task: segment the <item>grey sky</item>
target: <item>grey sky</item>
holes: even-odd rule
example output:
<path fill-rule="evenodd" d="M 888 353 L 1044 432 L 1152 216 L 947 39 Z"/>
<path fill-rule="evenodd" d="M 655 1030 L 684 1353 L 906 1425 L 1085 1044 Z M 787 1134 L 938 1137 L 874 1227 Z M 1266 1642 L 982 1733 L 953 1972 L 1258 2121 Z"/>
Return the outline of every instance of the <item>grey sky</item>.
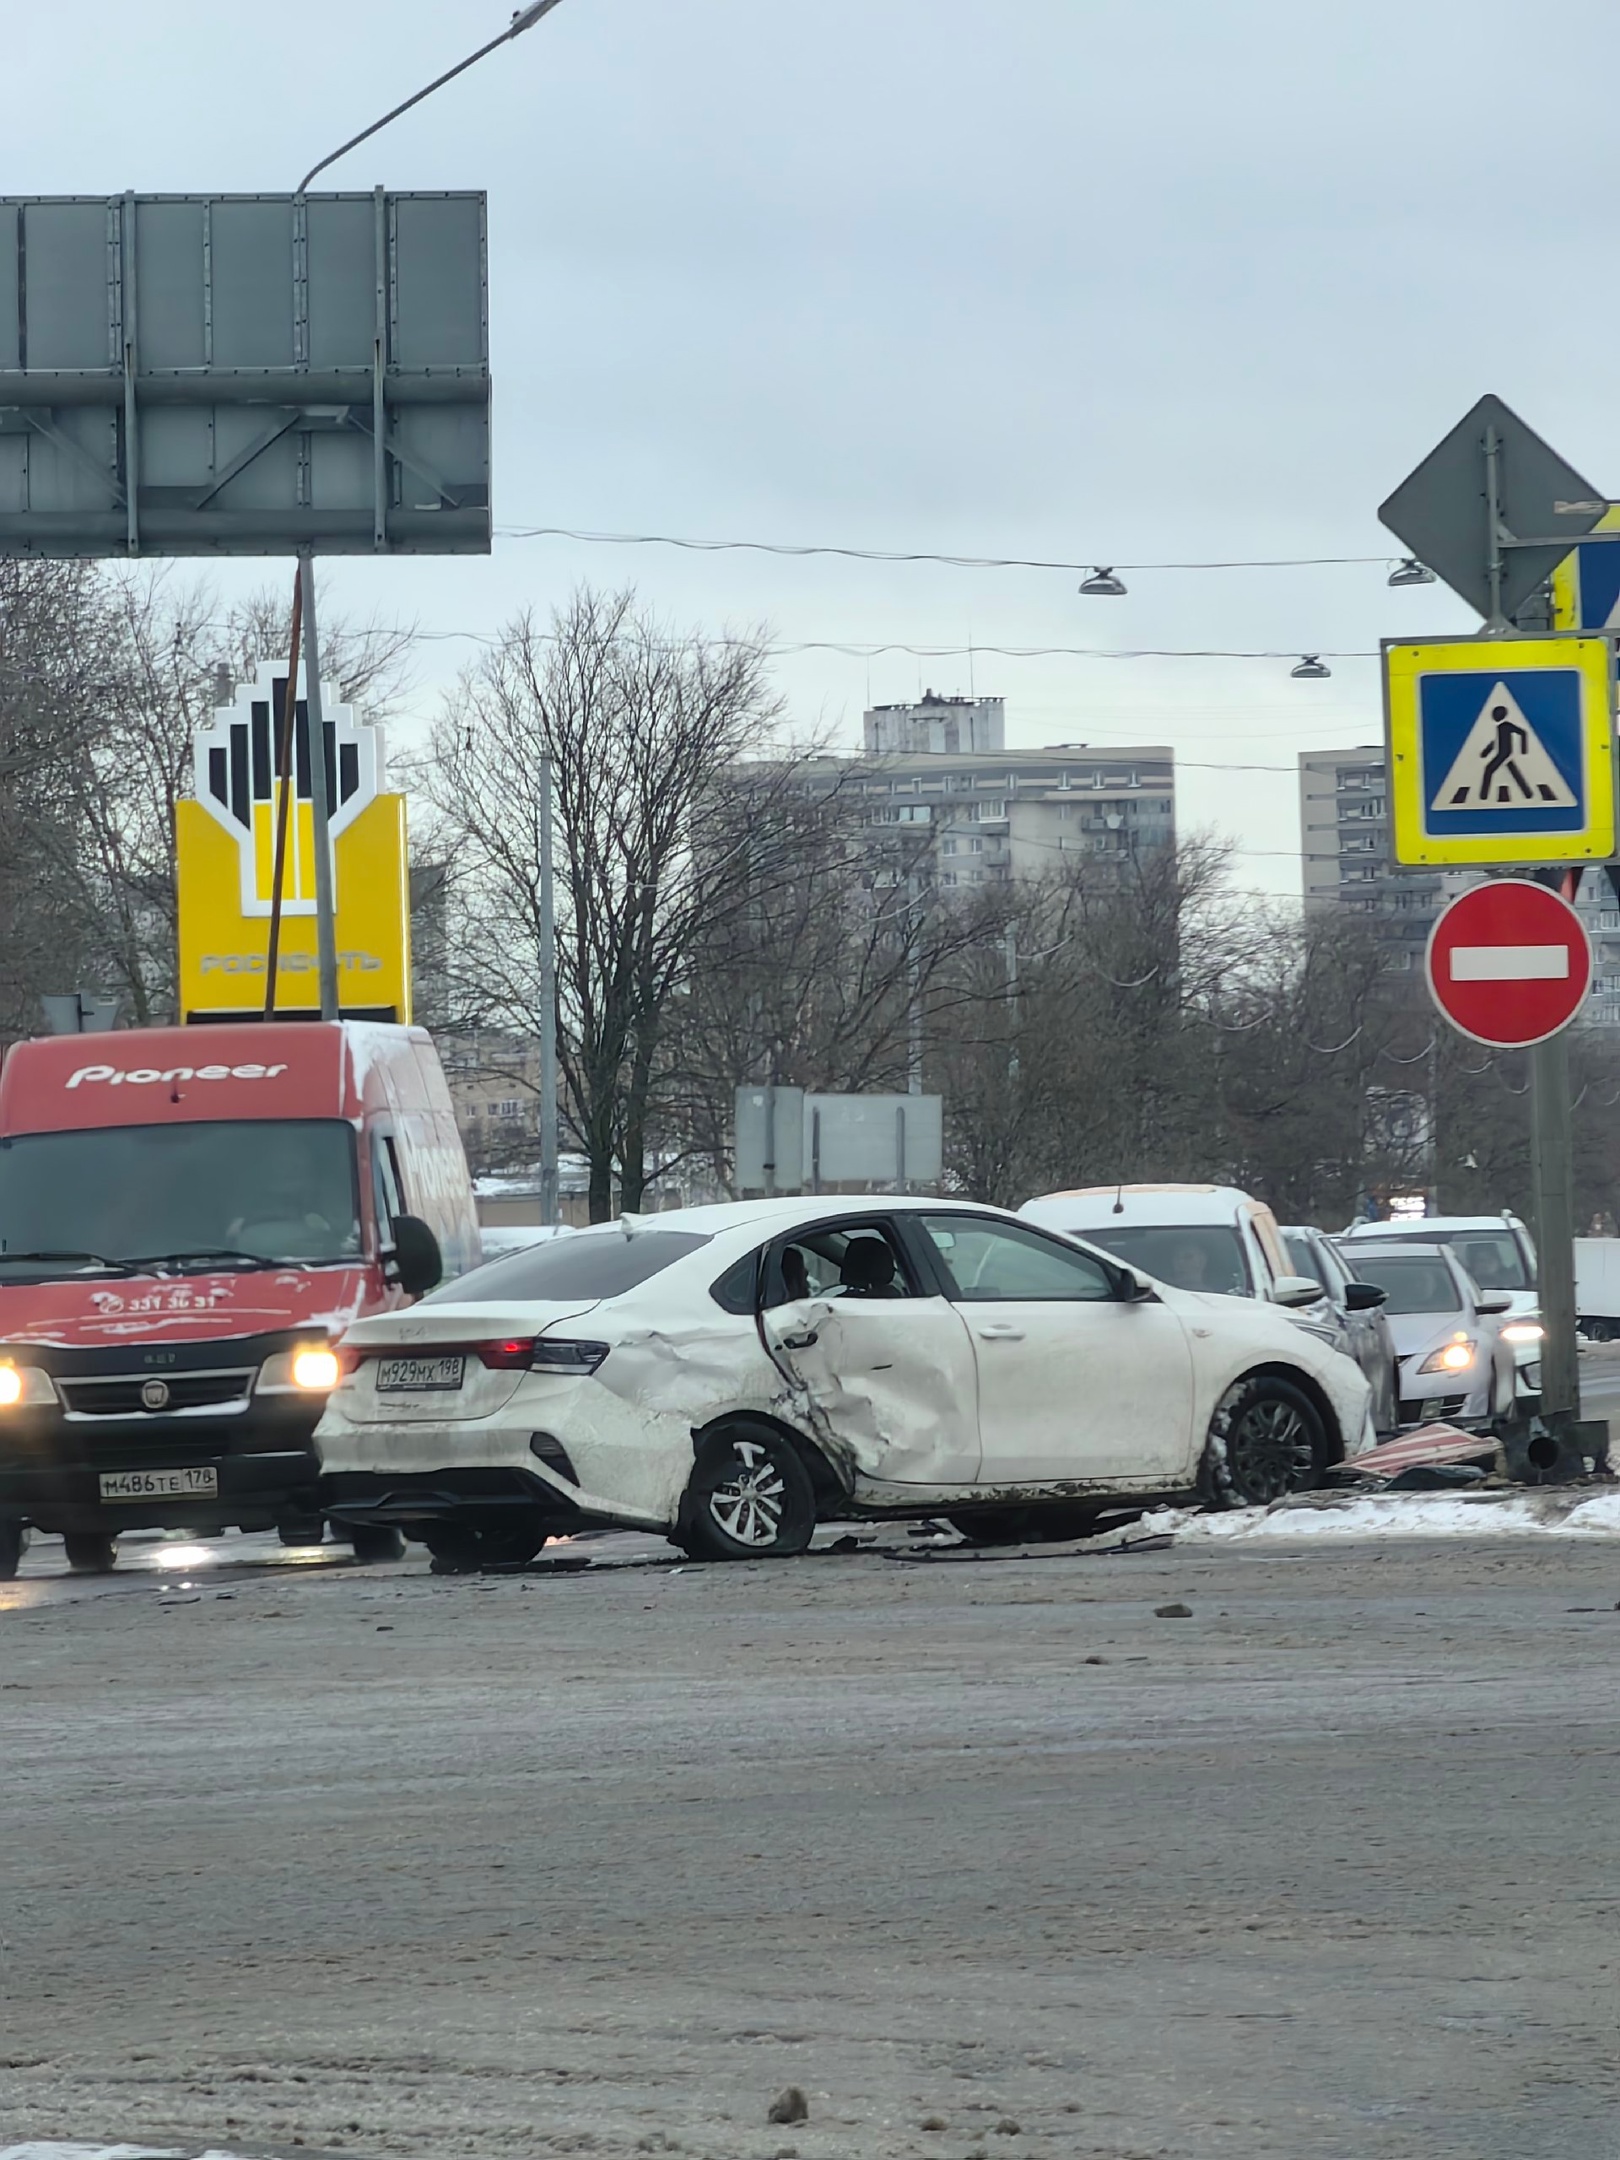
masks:
<path fill-rule="evenodd" d="M 1413 0 L 1403 8 L 1276 0 L 820 0 L 567 0 L 546 22 L 327 176 L 330 186 L 487 186 L 491 201 L 498 522 L 1110 561 L 1392 552 L 1375 504 L 1484 389 L 1503 394 L 1599 485 L 1620 493 L 1620 422 L 1606 362 L 1620 310 L 1611 257 L 1613 136 L 1600 96 L 1620 43 L 1613 0 L 1567 0 L 1550 31 L 1506 0 Z M 283 0 L 273 9 L 207 0 L 85 0 L 55 11 L 8 0 L 0 193 L 288 188 L 314 157 L 502 25 L 510 0 Z M 346 565 L 332 574 L 338 603 L 393 606 L 435 631 L 488 630 L 524 601 L 545 607 L 578 579 L 629 580 L 678 619 L 772 624 L 782 640 L 1374 649 L 1379 635 L 1475 626 L 1443 588 L 1387 592 L 1381 567 L 1132 576 L 1125 601 L 1081 601 L 1066 573 L 953 570 L 503 541 L 491 561 Z M 1377 735 L 1374 662 L 1336 660 L 1329 684 L 1290 682 L 1286 662 L 1004 660 L 976 658 L 976 687 L 1005 693 L 1014 740 L 1170 740 L 1183 759 L 1291 767 L 1296 748 Z M 1297 887 L 1295 790 L 1289 774 L 1188 768 L 1183 816 L 1233 833 L 1244 884 Z M 854 733 L 865 701 L 968 686 L 969 661 L 803 657 L 782 666 L 796 712 Z M 466 647 L 428 647 L 421 708 Z"/>

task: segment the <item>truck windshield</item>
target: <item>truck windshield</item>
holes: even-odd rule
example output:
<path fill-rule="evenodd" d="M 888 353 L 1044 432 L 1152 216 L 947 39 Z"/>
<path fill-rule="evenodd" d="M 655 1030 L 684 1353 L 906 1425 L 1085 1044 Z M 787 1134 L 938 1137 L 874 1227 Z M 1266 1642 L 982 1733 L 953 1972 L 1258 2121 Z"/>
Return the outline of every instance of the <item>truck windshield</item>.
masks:
<path fill-rule="evenodd" d="M 257 1260 L 320 1264 L 355 1258 L 360 1252 L 353 1129 L 339 1120 L 217 1122 L 93 1129 L 0 1138 L 0 1284 L 26 1274 L 83 1272 L 97 1256 L 107 1261 L 204 1259 L 234 1254 Z"/>

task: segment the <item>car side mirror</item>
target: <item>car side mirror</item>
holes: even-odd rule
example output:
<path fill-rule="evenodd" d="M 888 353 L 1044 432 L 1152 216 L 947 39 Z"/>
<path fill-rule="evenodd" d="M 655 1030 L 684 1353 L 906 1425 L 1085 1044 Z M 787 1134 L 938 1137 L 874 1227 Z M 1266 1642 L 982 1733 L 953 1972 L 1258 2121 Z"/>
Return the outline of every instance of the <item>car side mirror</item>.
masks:
<path fill-rule="evenodd" d="M 1128 1267 L 1116 1264 L 1112 1271 L 1115 1284 L 1115 1292 L 1120 1301 L 1135 1303 L 1158 1302 L 1158 1291 L 1152 1283 Z"/>
<path fill-rule="evenodd" d="M 442 1252 L 435 1233 L 426 1222 L 412 1215 L 405 1214 L 394 1218 L 392 1268 L 393 1277 L 409 1296 L 418 1297 L 437 1287 L 444 1277 Z"/>
<path fill-rule="evenodd" d="M 1349 1312 L 1365 1312 L 1381 1308 L 1387 1301 L 1387 1291 L 1380 1286 L 1365 1282 L 1351 1282 L 1345 1287 L 1344 1304 Z"/>
<path fill-rule="evenodd" d="M 1512 1297 L 1505 1293 L 1492 1293 L 1479 1298 L 1475 1305 L 1475 1313 L 1480 1316 L 1492 1316 L 1504 1314 L 1512 1310 Z"/>
<path fill-rule="evenodd" d="M 1303 1308 L 1322 1301 L 1327 1295 L 1321 1283 L 1299 1276 L 1281 1276 L 1275 1280 L 1271 1292 L 1271 1301 L 1287 1309 Z"/>

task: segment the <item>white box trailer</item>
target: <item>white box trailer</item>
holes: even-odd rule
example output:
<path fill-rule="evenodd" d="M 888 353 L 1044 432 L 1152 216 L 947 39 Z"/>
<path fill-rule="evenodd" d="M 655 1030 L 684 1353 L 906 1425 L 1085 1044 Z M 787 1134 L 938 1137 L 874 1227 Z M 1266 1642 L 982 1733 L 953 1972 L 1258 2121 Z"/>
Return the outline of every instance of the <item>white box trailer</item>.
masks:
<path fill-rule="evenodd" d="M 1575 1239 L 1574 1243 L 1577 1315 L 1579 1328 L 1591 1341 L 1602 1342 L 1620 1338 L 1620 1237 Z"/>

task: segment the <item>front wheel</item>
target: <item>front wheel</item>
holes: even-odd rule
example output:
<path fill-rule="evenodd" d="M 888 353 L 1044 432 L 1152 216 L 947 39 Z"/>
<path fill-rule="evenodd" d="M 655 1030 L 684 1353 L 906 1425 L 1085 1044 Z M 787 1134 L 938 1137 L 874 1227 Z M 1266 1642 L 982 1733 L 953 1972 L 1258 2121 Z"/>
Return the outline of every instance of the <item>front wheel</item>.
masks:
<path fill-rule="evenodd" d="M 796 1449 L 770 1426 L 753 1419 L 734 1419 L 711 1434 L 700 1445 L 682 1509 L 678 1542 L 695 1558 L 726 1560 L 792 1556 L 807 1550 L 816 1526 L 815 1493 L 810 1477 Z"/>
<path fill-rule="evenodd" d="M 26 1527 L 18 1521 L 0 1521 L 0 1581 L 14 1580 L 18 1573 L 22 1556 L 28 1541 Z"/>
<path fill-rule="evenodd" d="M 1279 1376 L 1261 1375 L 1235 1384 L 1223 1397 L 1212 1420 L 1200 1477 L 1205 1497 L 1211 1506 L 1224 1509 L 1264 1505 L 1314 1484 L 1326 1457 L 1326 1440 L 1322 1420 L 1313 1403 L 1296 1384 Z"/>
<path fill-rule="evenodd" d="M 117 1539 L 106 1533 L 65 1533 L 64 1544 L 68 1565 L 74 1572 L 91 1573 L 106 1573 L 112 1571 L 116 1563 Z"/>

